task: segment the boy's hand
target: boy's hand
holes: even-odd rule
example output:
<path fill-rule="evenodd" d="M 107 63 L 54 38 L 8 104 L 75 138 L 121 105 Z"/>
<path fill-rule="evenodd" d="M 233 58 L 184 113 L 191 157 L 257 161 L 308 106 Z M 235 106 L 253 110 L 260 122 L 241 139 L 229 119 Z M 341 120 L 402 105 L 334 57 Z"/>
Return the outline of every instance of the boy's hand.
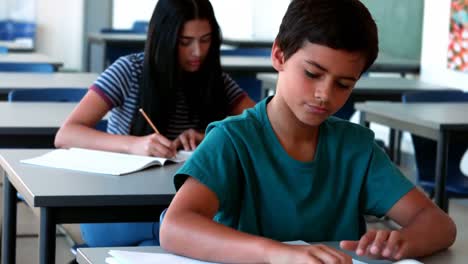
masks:
<path fill-rule="evenodd" d="M 279 248 L 275 248 L 270 251 L 268 258 L 269 259 L 268 263 L 275 264 L 285 264 L 293 263 L 314 264 L 329 263 L 344 264 L 352 264 L 352 257 L 345 253 L 325 245 L 319 244 L 315 245 L 306 246 L 298 245 L 284 245 Z"/>
<path fill-rule="evenodd" d="M 204 138 L 205 134 L 197 131 L 193 129 L 188 129 L 182 133 L 175 139 L 173 144 L 176 150 L 177 149 L 181 147 L 186 151 L 193 151 Z"/>
<path fill-rule="evenodd" d="M 341 241 L 340 247 L 346 250 L 353 251 L 359 256 L 366 255 L 375 258 L 386 258 L 398 260 L 408 256 L 408 243 L 407 239 L 403 236 L 401 232 L 396 230 L 371 230 L 364 234 L 359 241 Z"/>

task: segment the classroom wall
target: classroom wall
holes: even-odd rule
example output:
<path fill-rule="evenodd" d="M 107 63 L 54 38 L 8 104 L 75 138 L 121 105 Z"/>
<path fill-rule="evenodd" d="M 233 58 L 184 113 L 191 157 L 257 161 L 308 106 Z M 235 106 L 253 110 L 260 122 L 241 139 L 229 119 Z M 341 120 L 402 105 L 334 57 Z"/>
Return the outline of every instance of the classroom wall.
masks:
<path fill-rule="evenodd" d="M 274 4 L 269 0 L 239 0 L 235 1 L 217 0 L 211 0 L 218 21 L 223 32 L 223 36 L 229 38 L 249 38 L 273 40 L 276 37 L 280 23 L 290 1 L 291 0 L 275 0 Z M 243 14 L 241 20 L 239 14 Z"/>
<path fill-rule="evenodd" d="M 462 89 L 468 92 L 468 74 L 447 69 L 447 55 L 449 28 L 450 8 L 451 0 L 426 0 L 425 7 L 423 29 L 423 40 L 421 62 L 421 79 L 425 81 L 435 83 L 446 86 Z"/>
<path fill-rule="evenodd" d="M 50 56 L 56 59 L 63 61 L 65 69 L 77 70 L 81 69 L 82 65 L 83 42 L 84 38 L 83 32 L 84 22 L 84 0 L 41 0 L 36 2 L 37 33 L 36 42 L 36 51 Z"/>
<path fill-rule="evenodd" d="M 278 32 L 280 24 L 290 2 L 290 0 L 275 0 L 275 4 L 272 4 L 271 0 L 254 0 L 252 4 L 253 15 L 252 26 L 252 34 L 253 38 L 262 39 L 274 39 Z"/>
<path fill-rule="evenodd" d="M 421 80 L 439 84 L 445 86 L 458 88 L 468 92 L 468 74 L 447 69 L 447 58 L 450 11 L 450 6 L 451 0 L 426 0 L 425 5 L 423 28 L 422 55 L 421 58 Z M 460 167 L 463 172 L 468 176 L 468 151 L 463 158 Z"/>
<path fill-rule="evenodd" d="M 90 69 L 94 69 L 99 68 L 102 63 L 102 59 L 104 55 L 103 50 L 95 45 L 92 47 L 88 45 L 88 37 L 90 33 L 100 32 L 101 29 L 106 28 L 113 28 L 112 23 L 113 19 L 112 15 L 113 5 L 113 0 L 85 0 L 85 10 L 83 47 L 82 62 L 83 62 L 81 70 L 85 70 L 88 64 L 90 65 Z M 88 48 L 92 49 L 93 57 L 88 57 L 89 53 Z"/>

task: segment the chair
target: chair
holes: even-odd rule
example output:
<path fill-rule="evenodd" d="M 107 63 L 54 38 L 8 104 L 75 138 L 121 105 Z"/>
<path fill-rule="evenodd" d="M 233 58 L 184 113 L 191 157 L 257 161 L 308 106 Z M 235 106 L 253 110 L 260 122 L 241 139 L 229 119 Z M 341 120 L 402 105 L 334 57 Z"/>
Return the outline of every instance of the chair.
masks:
<path fill-rule="evenodd" d="M 468 137 L 462 138 L 451 138 L 448 150 L 448 157 L 446 187 L 447 199 L 452 198 L 468 198 L 468 177 L 464 175 L 460 168 L 461 159 L 468 148 Z M 418 171 L 417 180 L 418 184 L 433 197 L 435 184 L 435 171 L 437 144 L 435 141 L 411 134 L 415 151 L 415 158 Z M 468 94 L 461 91 L 434 91 L 430 92 L 426 92 L 408 93 L 403 95 L 402 100 L 405 103 L 441 102 L 468 102 Z"/>
<path fill-rule="evenodd" d="M 140 21 L 138 20 L 134 22 L 132 26 L 132 31 L 136 33 L 146 33 L 148 29 L 149 24 L 148 21 Z"/>
<path fill-rule="evenodd" d="M 81 88 L 46 88 L 42 89 L 29 89 L 15 90 L 11 91 L 8 95 L 8 102 L 19 101 L 26 101 L 49 102 L 79 102 L 87 92 L 87 89 Z"/>
<path fill-rule="evenodd" d="M 54 66 L 50 64 L 44 63 L 0 63 L 0 72 L 28 72 L 47 73 L 51 73 L 55 71 Z"/>
<path fill-rule="evenodd" d="M 4 46 L 0 46 L 0 54 L 7 54 L 8 52 L 8 48 Z"/>
<path fill-rule="evenodd" d="M 222 49 L 219 53 L 223 56 L 255 56 L 270 57 L 271 55 L 271 48 L 237 48 L 233 49 Z"/>

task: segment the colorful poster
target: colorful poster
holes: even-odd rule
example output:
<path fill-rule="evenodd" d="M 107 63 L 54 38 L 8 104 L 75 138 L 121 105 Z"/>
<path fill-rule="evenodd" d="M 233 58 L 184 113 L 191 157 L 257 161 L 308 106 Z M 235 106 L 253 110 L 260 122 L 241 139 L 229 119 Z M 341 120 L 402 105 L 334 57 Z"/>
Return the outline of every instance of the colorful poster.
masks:
<path fill-rule="evenodd" d="M 450 28 L 449 35 L 448 58 L 448 68 L 451 69 L 464 72 L 468 72 L 468 0 L 452 0 L 451 5 Z"/>

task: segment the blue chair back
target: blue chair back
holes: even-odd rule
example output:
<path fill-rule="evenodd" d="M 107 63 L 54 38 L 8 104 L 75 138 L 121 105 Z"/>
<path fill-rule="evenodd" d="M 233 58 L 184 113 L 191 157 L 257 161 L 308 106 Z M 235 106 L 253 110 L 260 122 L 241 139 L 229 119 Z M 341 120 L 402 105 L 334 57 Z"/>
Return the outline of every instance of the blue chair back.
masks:
<path fill-rule="evenodd" d="M 53 65 L 45 63 L 0 63 L 0 72 L 26 72 L 47 73 L 51 73 L 55 71 Z"/>
<path fill-rule="evenodd" d="M 8 48 L 3 46 L 0 46 L 0 54 L 4 54 L 8 53 Z"/>
<path fill-rule="evenodd" d="M 448 151 L 447 177 L 446 188 L 448 198 L 453 197 L 468 197 L 468 177 L 465 176 L 460 169 L 460 163 L 462 158 L 468 147 L 468 138 L 451 138 Z M 411 135 L 415 151 L 415 156 L 418 173 L 417 183 L 430 193 L 433 193 L 435 182 L 435 171 L 437 144 L 435 141 L 414 135 Z M 403 95 L 402 100 L 404 103 L 443 102 L 445 103 L 450 102 L 468 102 L 468 92 L 456 91 L 438 91 L 426 92 L 408 93 Z"/>
<path fill-rule="evenodd" d="M 81 88 L 46 88 L 42 89 L 28 89 L 14 90 L 8 93 L 8 101 L 12 102 L 15 101 L 24 101 L 51 102 L 79 102 L 87 92 L 87 89 Z"/>
<path fill-rule="evenodd" d="M 235 49 L 222 49 L 220 52 L 221 55 L 228 56 L 255 56 L 270 57 L 271 55 L 271 48 L 237 48 Z"/>
<path fill-rule="evenodd" d="M 34 39 L 36 31 L 36 23 L 19 21 L 14 20 L 10 19 L 0 20 L 0 40 L 6 40 L 10 41 L 19 38 L 29 38 Z"/>
<path fill-rule="evenodd" d="M 146 33 L 148 30 L 149 22 L 147 21 L 136 21 L 133 23 L 132 30 L 136 33 Z"/>
<path fill-rule="evenodd" d="M 102 33 L 107 34 L 105 33 L 114 34 L 135 34 L 136 32 L 131 29 L 121 29 L 107 28 L 103 28 L 99 31 Z"/>

